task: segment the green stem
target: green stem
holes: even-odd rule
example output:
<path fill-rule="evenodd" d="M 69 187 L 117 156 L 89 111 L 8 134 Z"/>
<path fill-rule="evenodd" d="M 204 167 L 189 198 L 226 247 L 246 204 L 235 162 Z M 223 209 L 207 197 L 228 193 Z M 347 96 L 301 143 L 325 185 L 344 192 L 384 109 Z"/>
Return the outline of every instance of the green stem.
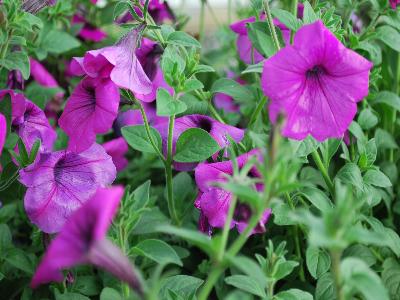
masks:
<path fill-rule="evenodd" d="M 317 149 L 312 152 L 312 154 L 313 158 L 322 175 L 327 186 L 332 196 L 334 196 L 334 191 L 335 191 L 333 182 L 332 181 L 329 175 L 327 170 L 324 165 L 319 154 L 318 149 Z"/>
<path fill-rule="evenodd" d="M 259 103 L 258 103 L 256 108 L 250 118 L 249 125 L 250 128 L 257 120 L 260 113 L 265 106 L 267 99 L 264 95 Z"/>
<path fill-rule="evenodd" d="M 280 45 L 279 41 L 275 28 L 273 21 L 273 19 L 269 5 L 268 0 L 266 0 L 264 3 L 264 9 L 267 17 L 267 21 L 272 37 L 277 50 L 280 50 Z"/>
<path fill-rule="evenodd" d="M 167 190 L 167 200 L 169 213 L 171 217 L 175 224 L 179 225 L 179 221 L 176 210 L 173 192 L 173 182 L 172 171 L 173 157 L 172 153 L 173 139 L 174 126 L 175 120 L 175 115 L 171 115 L 169 119 L 168 139 L 167 144 L 167 157 L 165 165 L 166 178 Z"/>
<path fill-rule="evenodd" d="M 229 232 L 235 209 L 237 201 L 237 197 L 235 196 L 234 196 L 231 201 L 229 209 L 227 218 L 225 222 L 222 234 L 220 246 L 217 257 L 217 262 L 219 262 L 219 263 L 223 260 L 224 254 L 228 240 Z"/>
<path fill-rule="evenodd" d="M 396 59 L 393 84 L 394 82 L 393 88 L 393 92 L 397 95 L 399 94 L 399 90 L 400 64 L 400 54 L 396 52 Z M 395 133 L 396 122 L 397 114 L 397 110 L 393 108 L 391 112 L 390 120 L 391 124 L 390 129 L 393 136 Z M 394 160 L 394 149 L 390 149 L 389 155 L 389 159 L 393 164 Z"/>
<path fill-rule="evenodd" d="M 344 300 L 344 297 L 341 284 L 340 267 L 340 261 L 342 253 L 341 251 L 336 250 L 332 250 L 330 253 L 332 261 L 331 267 L 331 271 L 333 275 L 334 282 L 337 295 L 336 294 L 336 299 L 340 300 Z"/>
<path fill-rule="evenodd" d="M 292 13 L 295 17 L 296 18 L 297 18 L 298 6 L 298 0 L 292 0 Z M 293 43 L 294 31 L 291 31 L 290 38 L 290 43 Z"/>
<path fill-rule="evenodd" d="M 205 26 L 205 1 L 207 0 L 200 0 L 201 2 L 200 18 L 199 21 L 199 40 L 201 44 L 204 38 Z"/>

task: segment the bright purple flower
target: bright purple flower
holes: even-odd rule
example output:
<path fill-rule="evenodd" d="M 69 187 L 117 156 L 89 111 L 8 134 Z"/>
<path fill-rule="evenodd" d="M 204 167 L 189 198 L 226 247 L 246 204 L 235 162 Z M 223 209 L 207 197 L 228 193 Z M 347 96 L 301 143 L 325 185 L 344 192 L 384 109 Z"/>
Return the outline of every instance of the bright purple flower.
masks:
<path fill-rule="evenodd" d="M 100 42 L 106 38 L 108 34 L 92 25 L 83 17 L 79 15 L 75 14 L 72 20 L 72 24 L 82 24 L 83 26 L 79 32 L 78 34 L 83 40 L 96 42 Z"/>
<path fill-rule="evenodd" d="M 58 232 L 70 215 L 84 203 L 93 196 L 98 188 L 112 183 L 116 176 L 116 169 L 111 158 L 105 151 L 103 147 L 97 144 L 93 144 L 89 149 L 79 154 L 64 150 L 51 153 L 41 154 L 39 160 L 35 163 L 20 171 L 20 181 L 28 188 L 24 200 L 25 209 L 32 223 L 36 225 L 43 231 L 49 233 Z"/>
<path fill-rule="evenodd" d="M 42 284 L 48 283 L 52 281 L 61 282 L 64 278 L 62 271 L 82 264 L 92 264 L 108 271 L 120 279 L 129 283 L 131 287 L 141 294 L 142 292 L 140 281 L 133 268 L 128 258 L 123 254 L 121 250 L 105 238 L 109 227 L 117 211 L 119 204 L 124 193 L 124 189 L 120 186 L 116 186 L 107 189 L 103 188 L 99 188 L 95 194 L 70 217 L 57 236 L 51 243 L 46 252 L 31 281 L 31 287 L 35 288 Z"/>
<path fill-rule="evenodd" d="M 265 94 L 271 101 L 269 108 L 270 120 L 275 123 L 279 114 L 284 113 L 286 117 L 286 123 L 283 130 L 284 136 L 298 140 L 306 138 L 309 134 L 319 141 L 329 138 L 341 138 L 355 116 L 357 109 L 357 102 L 362 100 L 368 93 L 369 72 L 373 64 L 355 52 L 345 47 L 324 25 L 321 20 L 315 23 L 303 26 L 296 34 L 294 38 L 294 44 L 286 46 L 273 56 L 265 61 L 262 77 L 262 87 Z"/>
<path fill-rule="evenodd" d="M 252 46 L 252 43 L 248 36 L 247 28 L 246 24 L 256 22 L 256 17 L 251 17 L 246 19 L 239 21 L 230 25 L 231 30 L 238 34 L 237 43 L 237 48 L 239 55 L 240 59 L 247 64 L 253 64 L 260 62 L 265 58 Z M 266 17 L 263 15 L 260 18 L 262 19 Z"/>
<path fill-rule="evenodd" d="M 125 155 L 128 151 L 128 145 L 124 138 L 120 137 L 115 139 L 114 139 L 103 144 L 103 146 L 107 154 L 111 156 L 114 164 L 115 165 L 118 172 L 122 170 L 128 165 L 128 161 L 125 157 Z"/>
<path fill-rule="evenodd" d="M 110 78 L 118 87 L 128 89 L 131 91 L 140 99 L 141 96 L 152 93 L 153 87 L 152 83 L 144 71 L 135 53 L 140 32 L 143 27 L 139 27 L 131 31 L 120 40 L 116 45 L 96 50 L 88 51 L 83 58 L 74 58 L 69 69 L 76 75 L 86 75 L 93 78 Z M 150 101 L 145 99 L 142 101 Z"/>
<path fill-rule="evenodd" d="M 233 175 L 233 166 L 231 161 L 225 161 L 214 163 L 202 163 L 197 166 L 195 170 L 195 179 L 199 190 L 199 194 L 194 205 L 201 211 L 199 225 L 201 231 L 210 233 L 213 227 L 223 228 L 226 220 L 233 194 L 220 188 L 212 185 L 216 183 L 223 183 L 227 181 L 226 175 Z M 235 209 L 234 217 L 232 221 L 231 228 L 236 227 L 240 233 L 247 227 L 247 223 L 251 216 L 251 208 L 247 205 L 242 203 L 238 203 Z M 259 161 L 263 161 L 259 150 L 253 150 L 238 157 L 237 160 L 238 167 L 241 168 L 247 163 L 250 158 L 256 156 Z M 260 221 L 252 233 L 261 233 L 265 232 L 265 225 L 272 211 L 268 208 L 263 214 Z M 256 178 L 262 177 L 255 166 L 249 171 L 249 176 Z M 256 186 L 257 191 L 263 191 L 264 187 L 260 182 Z"/>
<path fill-rule="evenodd" d="M 390 4 L 392 8 L 392 9 L 396 9 L 397 6 L 400 5 L 400 0 L 389 0 Z"/>
<path fill-rule="evenodd" d="M 11 70 L 13 71 L 9 71 L 7 81 L 7 86 L 9 89 L 16 90 L 24 90 L 25 85 L 25 81 L 23 78 L 21 71 L 17 70 Z"/>
<path fill-rule="evenodd" d="M 363 22 L 361 18 L 353 12 L 352 11 L 350 18 L 352 22 L 352 26 L 354 34 L 355 33 L 360 33 L 363 27 Z"/>
<path fill-rule="evenodd" d="M 109 131 L 112 127 L 113 122 L 117 116 L 120 98 L 119 91 L 116 85 L 108 79 L 96 79 L 85 77 L 78 85 L 67 102 L 63 113 L 59 120 L 60 127 L 66 132 L 70 139 L 68 149 L 79 153 L 89 148 L 96 141 L 96 134 L 103 134 Z"/>
<path fill-rule="evenodd" d="M 37 139 L 41 140 L 41 145 L 40 152 L 48 152 L 52 151 L 54 143 L 57 137 L 56 131 L 52 128 L 48 121 L 44 112 L 35 104 L 29 100 L 25 100 L 25 108 L 24 112 L 22 116 L 15 119 L 12 123 L 13 127 L 18 134 L 21 138 L 25 145 L 29 151 Z"/>
<path fill-rule="evenodd" d="M 6 119 L 3 114 L 0 113 L 0 157 L 1 155 L 6 138 L 7 128 L 7 124 Z"/>
<path fill-rule="evenodd" d="M 175 121 L 173 137 L 173 153 L 175 153 L 176 143 L 181 134 L 188 129 L 193 128 L 200 128 L 208 132 L 220 146 L 221 148 L 229 146 L 229 141 L 227 137 L 228 135 L 236 142 L 240 142 L 244 135 L 244 130 L 228 125 L 219 122 L 207 116 L 194 114 L 195 115 L 189 115 L 178 118 Z M 155 128 L 159 131 L 163 141 L 163 149 L 164 153 L 167 153 L 168 124 L 167 121 L 156 125 Z M 198 163 L 180 163 L 174 162 L 175 169 L 181 171 L 188 171 L 193 169 Z"/>

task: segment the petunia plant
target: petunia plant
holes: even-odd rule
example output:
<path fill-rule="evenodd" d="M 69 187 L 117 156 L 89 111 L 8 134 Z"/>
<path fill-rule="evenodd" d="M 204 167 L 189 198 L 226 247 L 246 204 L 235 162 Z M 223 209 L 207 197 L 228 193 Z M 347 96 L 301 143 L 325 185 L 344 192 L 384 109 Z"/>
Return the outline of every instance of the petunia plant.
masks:
<path fill-rule="evenodd" d="M 399 150 L 400 72 L 400 1 L 260 0 L 236 1 L 226 0 L 223 8 L 211 0 L 178 1 L 158 0 L 2 0 L 0 4 L 0 299 L 103 300 L 177 300 L 236 299 L 301 300 L 398 299 L 400 291 L 400 154 Z"/>

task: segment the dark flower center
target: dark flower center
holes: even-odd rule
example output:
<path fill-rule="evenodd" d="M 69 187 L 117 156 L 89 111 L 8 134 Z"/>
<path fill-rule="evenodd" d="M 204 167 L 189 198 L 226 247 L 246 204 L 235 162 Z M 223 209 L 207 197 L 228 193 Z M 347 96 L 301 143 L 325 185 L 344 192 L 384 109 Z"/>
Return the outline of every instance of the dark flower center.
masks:
<path fill-rule="evenodd" d="M 239 203 L 236 207 L 235 210 L 234 215 L 234 219 L 238 222 L 247 222 L 250 218 L 252 214 L 251 208 L 246 204 Z"/>
<path fill-rule="evenodd" d="M 212 125 L 211 121 L 205 118 L 201 118 L 203 119 L 200 119 L 198 124 L 199 128 L 200 128 L 208 132 L 208 134 L 211 130 L 212 129 Z"/>
<path fill-rule="evenodd" d="M 324 67 L 320 65 L 317 65 L 312 68 L 306 71 L 306 75 L 307 79 L 317 79 L 322 75 L 326 74 L 327 73 Z"/>

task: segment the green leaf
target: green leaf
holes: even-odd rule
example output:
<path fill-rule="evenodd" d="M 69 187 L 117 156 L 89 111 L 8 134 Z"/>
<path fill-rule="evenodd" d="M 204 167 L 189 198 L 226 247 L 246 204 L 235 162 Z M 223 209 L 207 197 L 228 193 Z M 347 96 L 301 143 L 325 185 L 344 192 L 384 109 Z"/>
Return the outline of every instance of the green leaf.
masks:
<path fill-rule="evenodd" d="M 187 108 L 187 109 L 182 115 L 199 114 L 206 115 L 208 111 L 208 106 L 206 101 L 203 101 L 199 99 L 195 96 L 189 93 L 186 93 L 179 97 L 180 101 L 181 101 L 186 104 Z"/>
<path fill-rule="evenodd" d="M 248 67 L 244 70 L 243 70 L 241 74 L 256 73 L 262 73 L 263 71 L 263 69 L 264 61 L 259 62 L 259 63 L 247 66 Z"/>
<path fill-rule="evenodd" d="M 137 211 L 145 207 L 149 201 L 149 195 L 151 182 L 152 181 L 148 180 L 147 181 L 138 187 L 137 187 L 133 193 L 134 197 L 134 203 L 132 207 L 133 210 Z"/>
<path fill-rule="evenodd" d="M 301 25 L 301 21 L 297 19 L 294 15 L 287 11 L 282 9 L 274 8 L 271 11 L 272 15 L 276 18 L 288 28 L 292 31 L 296 32 L 300 27 Z"/>
<path fill-rule="evenodd" d="M 398 52 L 400 52 L 400 34 L 397 30 L 390 26 L 386 25 L 377 28 L 376 33 L 376 38 L 380 40 L 384 43 L 389 47 Z"/>
<path fill-rule="evenodd" d="M 190 299 L 190 296 L 194 294 L 204 281 L 195 277 L 184 275 L 175 275 L 164 279 L 161 283 L 161 288 L 159 294 L 159 300 L 167 300 L 168 290 L 174 291 L 173 292 L 184 299 Z"/>
<path fill-rule="evenodd" d="M 141 242 L 134 247 L 134 252 L 139 255 L 146 257 L 160 264 L 166 265 L 170 263 L 182 266 L 182 262 L 177 254 L 173 248 L 169 245 L 163 241 L 154 239 L 148 239 Z"/>
<path fill-rule="evenodd" d="M 305 187 L 301 189 L 301 194 L 302 194 L 318 209 L 323 212 L 327 212 L 334 206 L 329 198 L 324 192 L 319 189 L 312 187 Z"/>
<path fill-rule="evenodd" d="M 52 29 L 48 32 L 44 34 L 41 42 L 40 47 L 48 52 L 56 54 L 61 54 L 71 50 L 80 46 L 80 42 L 74 37 L 64 31 L 60 31 Z"/>
<path fill-rule="evenodd" d="M 11 71 L 12 70 L 17 70 L 21 71 L 22 77 L 26 80 L 29 78 L 30 74 L 30 63 L 28 55 L 24 52 L 20 51 L 14 51 L 9 54 L 5 59 L 0 59 L 0 65 Z"/>
<path fill-rule="evenodd" d="M 56 295 L 56 300 L 89 300 L 91 299 L 83 295 L 76 293 L 67 292 L 67 293 Z"/>
<path fill-rule="evenodd" d="M 377 260 L 375 256 L 371 250 L 366 246 L 361 244 L 357 244 L 351 246 L 344 251 L 344 256 L 347 257 L 354 257 L 358 258 L 362 260 L 369 266 L 371 266 L 375 264 Z"/>
<path fill-rule="evenodd" d="M 382 62 L 382 50 L 380 46 L 376 43 L 372 41 L 361 41 L 356 47 L 355 49 L 360 49 L 365 51 L 368 53 L 371 60 L 374 64 L 375 65 L 380 65 Z"/>
<path fill-rule="evenodd" d="M 267 30 L 268 26 L 266 22 L 255 22 L 247 24 L 248 28 L 248 35 L 254 46 L 264 57 L 269 57 L 275 54 L 277 50 L 272 39 Z"/>
<path fill-rule="evenodd" d="M 382 129 L 378 128 L 375 132 L 375 139 L 376 145 L 378 149 L 398 149 L 399 147 L 394 138 L 393 135 L 386 131 Z"/>
<path fill-rule="evenodd" d="M 206 65 L 204 65 L 200 64 L 196 66 L 193 72 L 193 74 L 202 73 L 211 73 L 215 72 L 215 69 L 210 66 Z"/>
<path fill-rule="evenodd" d="M 294 140 L 290 140 L 290 142 L 294 147 L 296 156 L 299 157 L 306 157 L 318 148 L 319 144 L 313 137 L 309 135 L 304 140 L 300 141 Z"/>
<path fill-rule="evenodd" d="M 201 44 L 193 37 L 186 33 L 182 31 L 177 31 L 170 33 L 167 39 L 167 43 L 184 46 L 187 47 L 192 47 L 201 48 Z"/>
<path fill-rule="evenodd" d="M 222 78 L 216 81 L 215 81 L 211 88 L 210 92 L 213 94 L 218 93 L 222 93 L 226 94 L 239 101 L 252 101 L 252 96 L 248 89 L 237 82 L 231 79 L 226 78 Z"/>
<path fill-rule="evenodd" d="M 185 103 L 177 99 L 175 99 L 170 95 L 168 91 L 160 87 L 157 91 L 157 115 L 160 116 L 170 116 L 185 112 L 183 111 L 186 111 L 187 107 Z"/>
<path fill-rule="evenodd" d="M 398 262 L 393 258 L 389 258 L 384 261 L 383 265 L 382 280 L 388 291 L 391 298 L 391 299 L 398 300 L 400 295 L 400 266 Z"/>
<path fill-rule="evenodd" d="M 0 257 L 4 254 L 5 250 L 11 246 L 12 246 L 12 237 L 11 232 L 9 228 L 6 224 L 0 224 Z"/>
<path fill-rule="evenodd" d="M 331 264 L 331 260 L 329 255 L 325 250 L 315 247 L 311 247 L 311 246 L 307 248 L 306 255 L 306 261 L 307 267 L 310 273 L 315 279 L 319 278 L 329 270 Z"/>
<path fill-rule="evenodd" d="M 305 1 L 304 3 L 304 7 L 303 20 L 305 24 L 309 24 L 314 22 L 318 20 L 318 18 L 312 7 L 308 1 Z"/>
<path fill-rule="evenodd" d="M 190 128 L 182 133 L 179 137 L 177 141 L 176 148 L 176 153 L 173 159 L 178 162 L 200 162 L 205 160 L 211 156 L 218 151 L 220 147 L 216 141 L 204 130 L 199 128 Z"/>
<path fill-rule="evenodd" d="M 331 274 L 332 273 L 326 273 L 320 277 L 317 283 L 315 294 L 315 299 L 318 300 L 337 300 L 335 288 L 333 278 Z"/>
<path fill-rule="evenodd" d="M 392 186 L 392 183 L 391 183 L 389 178 L 382 172 L 378 170 L 371 169 L 366 172 L 363 178 L 364 182 L 365 183 L 380 187 L 388 187 Z"/>
<path fill-rule="evenodd" d="M 376 115 L 372 113 L 373 112 L 369 109 L 363 109 L 358 117 L 358 122 L 362 129 L 367 130 L 368 130 L 374 127 L 378 124 L 378 119 Z"/>
<path fill-rule="evenodd" d="M 200 81 L 194 78 L 187 80 L 184 85 L 183 91 L 186 92 L 195 91 L 193 90 L 203 89 L 204 87 L 203 83 Z"/>
<path fill-rule="evenodd" d="M 11 98 L 9 94 L 5 94 L 3 97 L 3 98 L 0 103 L 1 103 L 0 108 L 0 113 L 5 116 L 7 125 L 6 131 L 6 135 L 8 136 L 10 132 L 12 120 L 12 103 Z"/>
<path fill-rule="evenodd" d="M 225 282 L 229 285 L 231 285 L 237 288 L 258 296 L 262 297 L 266 297 L 266 294 L 264 288 L 254 279 L 248 276 L 244 275 L 235 275 L 225 278 Z"/>
<path fill-rule="evenodd" d="M 351 184 L 355 186 L 361 190 L 363 189 L 363 178 L 362 178 L 360 170 L 356 164 L 352 163 L 347 163 L 346 165 L 342 167 L 336 176 L 338 178 L 344 183 Z"/>
<path fill-rule="evenodd" d="M 101 287 L 100 283 L 95 276 L 79 276 L 79 278 L 75 283 L 73 286 L 73 292 L 78 292 L 87 296 L 95 296 L 99 294 L 101 289 Z"/>
<path fill-rule="evenodd" d="M 120 295 L 118 291 L 112 288 L 106 287 L 102 290 L 102 291 L 100 295 L 100 300 L 123 300 L 122 296 Z"/>
<path fill-rule="evenodd" d="M 29 275 L 33 275 L 34 273 L 34 263 L 27 253 L 26 253 L 22 250 L 18 248 L 15 248 L 8 252 L 6 257 L 5 258 L 6 261 L 10 264 L 16 268 L 21 270 Z"/>
<path fill-rule="evenodd" d="M 313 296 L 309 293 L 298 289 L 290 289 L 279 293 L 275 295 L 274 300 L 313 300 Z"/>
<path fill-rule="evenodd" d="M 385 104 L 393 108 L 398 111 L 400 111 L 400 97 L 394 93 L 389 91 L 382 91 L 378 93 L 372 102 L 372 105 L 379 104 Z"/>
<path fill-rule="evenodd" d="M 247 257 L 243 256 L 237 256 L 233 257 L 228 257 L 230 263 L 238 269 L 259 283 L 259 286 L 262 287 L 266 285 L 266 277 L 264 272 L 258 264 L 253 260 Z"/>
<path fill-rule="evenodd" d="M 137 125 L 135 126 L 127 126 L 122 128 L 121 131 L 123 136 L 129 145 L 134 149 L 143 152 L 152 153 L 156 153 L 156 152 L 149 140 L 148 137 L 145 126 L 143 125 Z M 157 147 L 161 152 L 162 141 L 161 137 L 158 131 L 152 127 L 150 127 L 150 132 Z"/>
<path fill-rule="evenodd" d="M 388 294 L 379 276 L 375 273 L 367 266 L 365 262 L 359 259 L 349 257 L 341 261 L 340 270 L 343 277 L 344 287 L 348 289 L 352 289 L 357 291 L 360 294 L 367 300 L 374 300 L 378 299 L 383 300 L 389 300 Z"/>

